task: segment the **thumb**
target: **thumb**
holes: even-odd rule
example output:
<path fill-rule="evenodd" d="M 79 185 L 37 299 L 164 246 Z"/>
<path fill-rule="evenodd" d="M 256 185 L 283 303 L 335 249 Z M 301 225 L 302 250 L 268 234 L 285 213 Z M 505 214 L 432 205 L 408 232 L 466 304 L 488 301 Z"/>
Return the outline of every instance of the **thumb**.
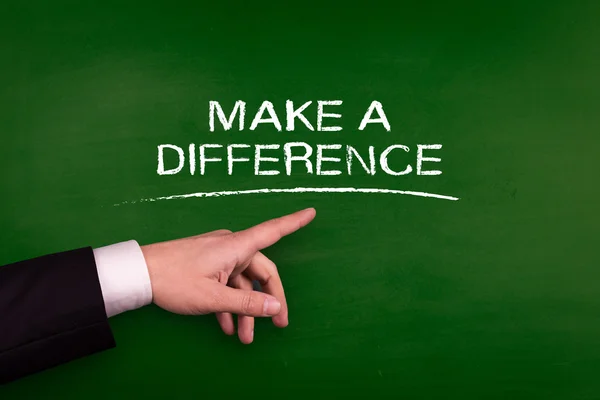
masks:
<path fill-rule="evenodd" d="M 281 309 L 281 303 L 273 296 L 257 291 L 236 289 L 226 286 L 222 286 L 220 300 L 217 312 L 227 312 L 241 315 L 259 317 L 269 317 L 277 315 Z"/>

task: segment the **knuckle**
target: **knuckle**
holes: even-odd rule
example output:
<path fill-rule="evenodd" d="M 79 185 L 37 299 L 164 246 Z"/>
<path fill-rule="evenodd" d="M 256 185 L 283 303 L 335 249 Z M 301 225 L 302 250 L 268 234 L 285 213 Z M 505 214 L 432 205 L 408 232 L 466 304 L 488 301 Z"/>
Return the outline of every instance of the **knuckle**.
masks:
<path fill-rule="evenodd" d="M 250 293 L 248 293 L 243 296 L 242 300 L 242 304 L 241 308 L 243 313 L 248 315 L 252 313 L 252 312 L 255 307 L 255 303 L 256 303 L 253 297 Z"/>
<path fill-rule="evenodd" d="M 273 275 L 269 274 L 258 279 L 258 281 L 261 286 L 261 287 L 265 287 L 269 285 L 271 281 Z"/>
<path fill-rule="evenodd" d="M 268 259 L 266 260 L 268 260 L 266 264 L 268 269 L 271 274 L 276 272 L 278 270 L 277 266 L 272 260 Z"/>
<path fill-rule="evenodd" d="M 279 275 L 277 267 L 275 263 L 270 260 L 267 261 L 265 265 L 265 271 L 263 279 L 267 282 L 274 276 L 278 276 Z"/>

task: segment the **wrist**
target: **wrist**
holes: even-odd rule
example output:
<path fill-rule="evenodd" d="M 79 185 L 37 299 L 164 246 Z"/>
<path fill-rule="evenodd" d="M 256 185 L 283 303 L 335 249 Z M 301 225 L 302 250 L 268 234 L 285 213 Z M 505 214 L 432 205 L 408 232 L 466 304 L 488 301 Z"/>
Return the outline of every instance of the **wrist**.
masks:
<path fill-rule="evenodd" d="M 154 299 L 154 295 L 156 292 L 156 284 L 158 280 L 158 268 L 157 263 L 156 248 L 157 244 L 151 244 L 149 245 L 145 245 L 140 247 L 142 254 L 146 264 L 149 278 L 150 282 L 150 288 Z"/>

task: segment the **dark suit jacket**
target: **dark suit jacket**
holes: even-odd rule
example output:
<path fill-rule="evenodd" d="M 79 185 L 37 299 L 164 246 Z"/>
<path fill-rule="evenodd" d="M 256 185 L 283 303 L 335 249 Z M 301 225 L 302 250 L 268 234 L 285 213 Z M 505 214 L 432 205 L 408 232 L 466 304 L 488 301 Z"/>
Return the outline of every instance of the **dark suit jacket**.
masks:
<path fill-rule="evenodd" d="M 49 255 L 0 267 L 0 383 L 5 383 L 38 371 L 116 346 L 107 318 L 92 248 L 84 248 L 76 250 Z"/>

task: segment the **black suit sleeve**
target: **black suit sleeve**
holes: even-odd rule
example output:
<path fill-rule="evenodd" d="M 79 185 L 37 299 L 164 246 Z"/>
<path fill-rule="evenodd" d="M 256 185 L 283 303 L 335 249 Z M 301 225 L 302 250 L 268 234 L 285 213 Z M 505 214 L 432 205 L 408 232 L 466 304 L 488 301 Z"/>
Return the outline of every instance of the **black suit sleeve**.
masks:
<path fill-rule="evenodd" d="M 108 322 L 92 249 L 83 248 L 76 250 L 49 255 L 0 267 L 0 383 L 5 383 L 36 372 L 97 352 L 114 347 L 115 342 Z"/>

